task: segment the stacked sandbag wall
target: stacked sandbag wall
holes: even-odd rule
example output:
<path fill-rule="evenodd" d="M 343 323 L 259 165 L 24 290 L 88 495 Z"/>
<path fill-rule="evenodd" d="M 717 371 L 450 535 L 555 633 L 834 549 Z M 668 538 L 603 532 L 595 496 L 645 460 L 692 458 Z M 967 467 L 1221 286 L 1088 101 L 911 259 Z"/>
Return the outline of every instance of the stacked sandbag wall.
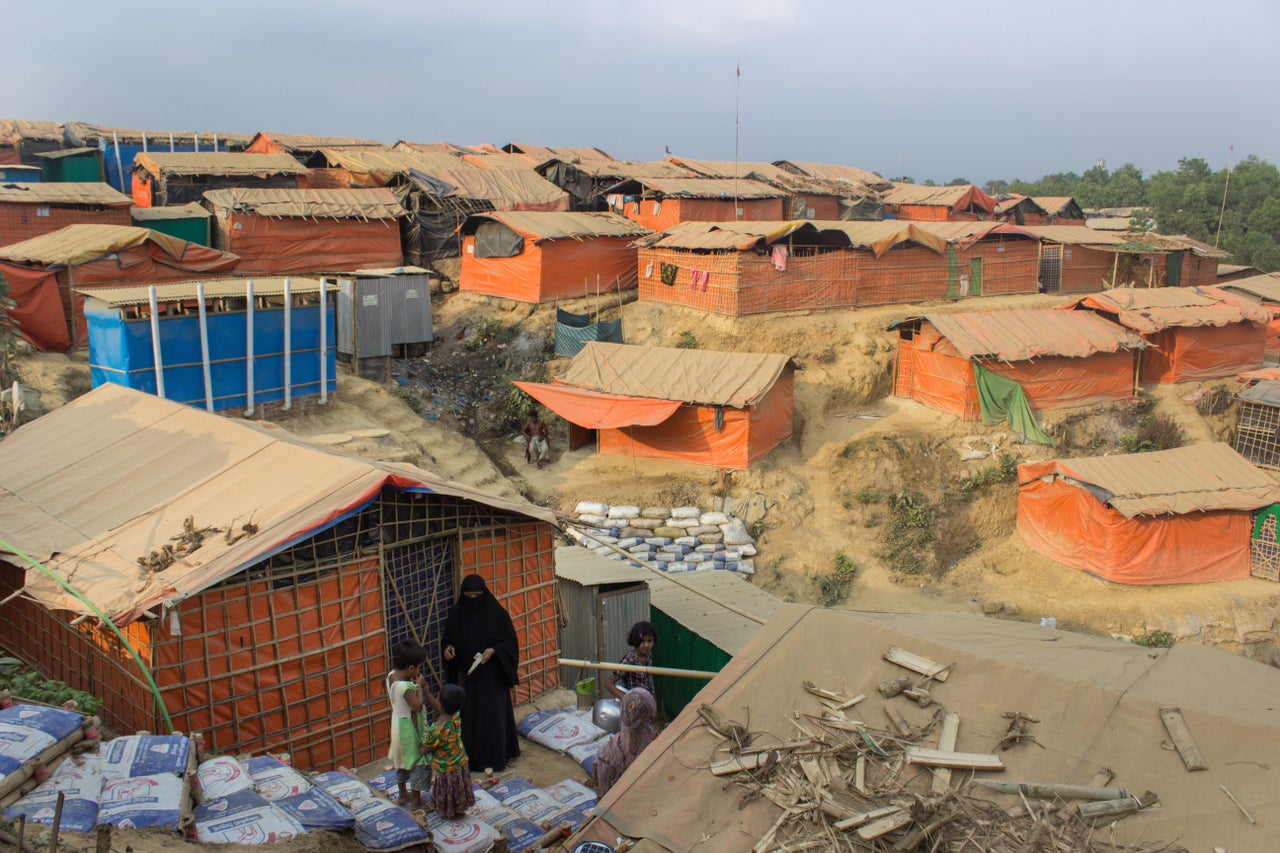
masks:
<path fill-rule="evenodd" d="M 645 507 L 580 501 L 574 510 L 578 525 L 568 527 L 570 536 L 581 546 L 610 559 L 625 560 L 664 572 L 685 572 L 707 570 L 725 570 L 754 575 L 755 542 L 742 519 L 718 510 L 705 510 L 696 506 L 662 507 Z"/>

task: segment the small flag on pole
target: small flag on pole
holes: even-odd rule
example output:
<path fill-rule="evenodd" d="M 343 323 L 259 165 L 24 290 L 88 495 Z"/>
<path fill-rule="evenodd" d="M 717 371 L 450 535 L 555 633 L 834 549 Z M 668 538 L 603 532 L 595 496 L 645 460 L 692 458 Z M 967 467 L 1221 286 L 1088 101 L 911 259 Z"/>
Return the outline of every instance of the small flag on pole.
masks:
<path fill-rule="evenodd" d="M 666 155 L 670 155 L 671 153 L 669 146 L 664 146 L 665 152 Z"/>
<path fill-rule="evenodd" d="M 736 76 L 740 77 L 741 76 L 740 63 L 739 63 L 736 68 Z"/>

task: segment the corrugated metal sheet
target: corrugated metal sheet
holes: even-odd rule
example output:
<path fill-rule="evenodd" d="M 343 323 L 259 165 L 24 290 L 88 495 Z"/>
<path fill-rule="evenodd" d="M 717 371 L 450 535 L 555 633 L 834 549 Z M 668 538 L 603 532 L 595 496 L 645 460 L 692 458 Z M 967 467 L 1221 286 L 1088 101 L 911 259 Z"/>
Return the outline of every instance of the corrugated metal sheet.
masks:
<path fill-rule="evenodd" d="M 651 607 L 666 614 L 678 623 L 730 655 L 736 654 L 761 627 L 759 623 L 731 611 L 715 602 L 720 601 L 765 620 L 782 604 L 781 600 L 760 589 L 738 574 L 724 571 L 705 570 L 681 574 L 680 581 L 699 592 L 693 592 L 665 577 L 654 576 L 649 579 Z"/>
<path fill-rule="evenodd" d="M 581 388 L 634 397 L 743 408 L 757 402 L 794 363 L 788 355 L 714 351 L 626 345 L 593 341 L 587 343 L 567 367 L 561 381 Z"/>
<path fill-rule="evenodd" d="M 757 181 L 744 179 L 682 178 L 677 179 L 663 178 L 640 178 L 635 181 L 645 188 L 665 197 L 676 198 L 720 199 L 756 199 L 779 198 L 785 196 L 785 192 Z"/>
<path fill-rule="evenodd" d="M 1063 306 L 1068 309 L 1083 307 L 1117 315 L 1118 322 L 1139 332 L 1148 333 L 1172 327 L 1221 326 L 1242 322 L 1267 323 L 1271 318 L 1271 310 L 1244 297 L 1235 295 L 1215 287 L 1198 287 L 1192 288 L 1172 287 L 1168 288 L 1119 288 L 1082 297 Z"/>
<path fill-rule="evenodd" d="M 262 154 L 223 152 L 180 152 L 176 153 L 149 151 L 135 156 L 135 168 L 141 168 L 154 175 L 190 176 L 195 175 L 244 176 L 263 175 L 299 175 L 308 173 L 309 169 L 286 153 Z"/>
<path fill-rule="evenodd" d="M 109 207 L 126 207 L 132 204 L 131 199 L 104 183 L 23 182 L 0 185 L 0 203 L 53 204 L 78 204 L 101 205 Z"/>
<path fill-rule="evenodd" d="M 1108 495 L 1106 502 L 1127 518 L 1143 515 L 1185 514 L 1193 512 L 1229 510 L 1251 510 L 1280 501 L 1280 483 L 1250 463 L 1226 443 L 1210 443 L 1154 452 L 1077 459 L 1057 460 L 1054 464 L 1055 473 L 1103 489 Z"/>
<path fill-rule="evenodd" d="M 577 546 L 565 546 L 555 549 L 555 573 L 557 578 L 568 580 L 583 586 L 647 581 L 653 574 L 650 570 L 633 566 L 626 563 L 605 558 L 585 548 Z"/>
<path fill-rule="evenodd" d="M 391 328 L 393 310 L 387 297 L 388 279 L 378 278 L 337 279 L 337 352 L 360 358 L 383 357 L 392 355 Z"/>
<path fill-rule="evenodd" d="M 255 296 L 281 296 L 284 292 L 284 283 L 288 280 L 292 294 L 318 293 L 322 284 L 320 280 L 308 278 L 224 278 L 194 281 L 155 283 L 158 301 L 190 300 L 196 298 L 198 285 L 203 285 L 206 299 L 237 297 L 243 297 L 246 292 L 246 282 L 252 281 Z M 111 307 L 149 303 L 149 285 L 133 285 L 120 287 L 96 287 L 77 289 L 81 293 L 99 300 Z M 332 292 L 337 289 L 331 283 L 325 291 Z"/>
<path fill-rule="evenodd" d="M 36 152 L 35 156 L 43 159 L 54 160 L 62 159 L 68 157 L 91 155 L 96 155 L 100 152 L 98 148 L 92 148 L 78 147 L 46 152 Z"/>
<path fill-rule="evenodd" d="M 555 556 L 556 572 L 563 606 L 559 648 L 563 657 L 602 661 L 619 661 L 627 650 L 626 637 L 632 624 L 650 618 L 650 593 L 646 582 L 653 572 L 604 558 L 576 545 L 557 548 Z M 607 673 L 603 671 L 583 671 L 563 666 L 561 670 L 562 686 L 570 687 L 581 678 L 594 675 L 599 695 Z M 617 590 L 601 595 L 605 585 Z"/>
<path fill-rule="evenodd" d="M 1143 347 L 1142 339 L 1122 327 L 1090 312 L 1024 309 L 1002 311 L 966 312 L 925 316 L 964 358 L 991 357 L 1006 361 L 1017 361 L 1043 356 L 1085 357 L 1096 353 Z"/>
<path fill-rule="evenodd" d="M 565 239 L 581 239 L 593 237 L 637 237 L 651 234 L 650 229 L 617 214 L 605 212 L 558 212 L 497 211 L 471 215 L 462 226 L 462 233 L 472 233 L 482 220 L 498 222 L 527 238 L 532 238 L 538 242 Z"/>
<path fill-rule="evenodd" d="M 1226 282 L 1219 282 L 1218 287 L 1229 292 L 1238 291 L 1257 297 L 1268 303 L 1280 304 L 1280 273 L 1272 273 L 1231 280 Z M 1220 264 L 1219 272 L 1221 276 L 1222 267 Z"/>
<path fill-rule="evenodd" d="M 136 222 L 143 222 L 176 219 L 199 218 L 211 218 L 212 214 L 207 209 L 196 201 L 181 205 L 158 207 L 142 207 L 134 208 L 131 212 L 132 219 Z"/>
<path fill-rule="evenodd" d="M 209 191 L 204 194 L 207 201 L 214 206 L 268 217 L 287 218 L 362 219 L 395 219 L 405 216 L 406 212 L 389 188 L 318 189 L 256 188 L 236 187 Z"/>

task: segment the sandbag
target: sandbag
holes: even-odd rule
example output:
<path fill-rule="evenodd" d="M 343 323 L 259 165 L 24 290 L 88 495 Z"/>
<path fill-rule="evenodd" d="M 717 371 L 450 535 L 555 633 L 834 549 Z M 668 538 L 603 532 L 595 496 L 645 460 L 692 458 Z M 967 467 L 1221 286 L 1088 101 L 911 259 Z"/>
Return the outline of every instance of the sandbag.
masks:
<path fill-rule="evenodd" d="M 407 812 L 381 796 L 370 796 L 356 801 L 349 806 L 355 820 L 355 838 L 370 851 L 392 851 L 434 840 L 438 850 L 452 849 L 441 845 L 440 838 L 428 832 Z M 488 847 L 470 847 L 467 853 L 480 853 Z M 489 837 L 488 844 L 492 843 L 493 838 Z"/>
<path fill-rule="evenodd" d="M 691 528 L 700 526 L 700 521 L 696 518 L 672 518 L 667 521 L 668 526 L 685 530 Z"/>
<path fill-rule="evenodd" d="M 120 777 L 104 779 L 97 822 L 125 828 L 162 827 L 176 831 L 180 829 L 183 811 L 189 791 L 186 781 L 171 773 L 164 772 L 155 774 L 124 778 Z"/>
<path fill-rule="evenodd" d="M 729 517 L 721 512 L 712 511 L 703 513 L 699 517 L 701 525 L 719 525 L 728 523 Z"/>
<path fill-rule="evenodd" d="M 619 548 L 626 550 L 637 545 L 642 544 L 642 537 L 630 536 L 629 537 L 620 539 L 616 543 Z"/>
<path fill-rule="evenodd" d="M 718 531 L 714 533 L 705 533 L 697 535 L 697 538 L 700 543 L 710 545 L 723 545 L 723 534 Z"/>
<path fill-rule="evenodd" d="M 481 818 L 468 816 L 458 820 L 447 820 L 436 811 L 428 814 L 428 826 L 434 849 L 440 853 L 486 853 L 502 836 L 499 832 Z"/>
<path fill-rule="evenodd" d="M 693 552 L 683 555 L 683 561 L 692 564 L 698 564 L 710 561 L 710 556 L 702 553 Z"/>
<path fill-rule="evenodd" d="M 628 526 L 634 528 L 649 530 L 653 530 L 665 526 L 665 519 L 645 518 L 637 518 L 628 521 Z"/>
<path fill-rule="evenodd" d="M 274 805 L 289 814 L 306 828 L 339 831 L 351 828 L 355 822 L 354 816 L 335 798 L 320 787 L 312 786 L 309 790 L 275 801 Z"/>
<path fill-rule="evenodd" d="M 757 554 L 755 546 L 751 543 L 744 543 L 737 546 L 737 549 L 742 556 L 753 556 Z"/>
<path fill-rule="evenodd" d="M 681 562 L 664 563 L 660 567 L 665 571 L 672 573 L 687 572 L 695 570 L 693 564 L 681 561 Z"/>
<path fill-rule="evenodd" d="M 513 809 L 504 806 L 501 802 L 494 800 L 492 806 L 485 808 L 477 808 L 478 816 L 506 838 L 509 853 L 522 853 L 532 847 L 544 834 L 543 828 Z"/>
<path fill-rule="evenodd" d="M 719 536 L 723 535 L 719 526 L 715 525 L 710 525 L 700 524 L 698 525 L 686 528 L 687 535 L 698 536 L 708 534 L 715 534 Z"/>
<path fill-rule="evenodd" d="M 706 555 L 713 554 L 718 551 L 723 550 L 723 545 L 716 543 L 702 543 L 694 547 L 695 552 Z"/>
<path fill-rule="evenodd" d="M 584 769 L 588 776 L 593 776 L 595 759 L 606 738 L 601 738 L 591 742 L 575 745 L 567 750 L 568 754 Z"/>
<path fill-rule="evenodd" d="M 242 764 L 252 780 L 254 788 L 261 797 L 269 802 L 285 799 L 310 790 L 313 786 L 303 775 L 289 765 L 270 755 L 262 755 L 246 759 Z"/>
<path fill-rule="evenodd" d="M 668 552 L 661 551 L 653 555 L 653 560 L 660 563 L 669 563 L 677 561 L 682 555 Z"/>
<path fill-rule="evenodd" d="M 102 770 L 105 778 L 137 777 L 160 773 L 185 774 L 190 770 L 194 755 L 189 737 L 178 735 L 127 735 L 100 744 L 98 753 L 102 759 Z"/>
<path fill-rule="evenodd" d="M 255 845 L 288 841 L 305 833 L 307 829 L 284 810 L 278 808 L 250 789 L 223 798 L 209 799 L 195 808 L 196 839 L 202 843 L 233 843 Z"/>
<path fill-rule="evenodd" d="M 661 546 L 671 544 L 673 537 L 664 537 L 660 535 L 658 536 L 646 538 L 644 541 L 646 545 Z"/>
<path fill-rule="evenodd" d="M 604 514 L 579 514 L 578 520 L 581 524 L 586 525 L 592 528 L 597 528 L 606 527 L 608 520 Z"/>
<path fill-rule="evenodd" d="M 545 792 L 558 802 L 573 808 L 588 808 L 594 805 L 598 799 L 593 791 L 574 779 L 565 779 L 545 789 Z"/>
<path fill-rule="evenodd" d="M 684 536 L 675 538 L 672 545 L 679 545 L 691 547 L 696 547 L 699 543 L 695 536 Z"/>
<path fill-rule="evenodd" d="M 615 520 L 626 520 L 640 518 L 641 508 L 637 506 L 616 505 L 610 507 L 606 514 L 608 519 Z"/>
<path fill-rule="evenodd" d="M 655 529 L 654 534 L 659 537 L 671 539 L 685 535 L 685 531 L 682 527 L 664 526 Z"/>
<path fill-rule="evenodd" d="M 568 709 L 549 711 L 535 711 L 524 718 L 517 726 L 518 732 L 525 737 L 547 748 L 563 753 L 572 745 L 593 740 L 602 736 L 606 733 L 590 721 L 573 713 Z"/>
<path fill-rule="evenodd" d="M 599 516 L 605 516 L 608 512 L 610 508 L 608 504 L 598 502 L 584 501 L 580 501 L 576 506 L 574 512 L 580 516 L 584 515 Z"/>
<path fill-rule="evenodd" d="M 646 507 L 641 510 L 641 518 L 660 520 L 668 518 L 672 515 L 670 508 L 664 507 Z"/>
<path fill-rule="evenodd" d="M 619 539 L 627 539 L 631 538 L 642 539 L 646 536 L 650 535 L 649 529 L 628 526 L 620 529 L 619 534 Z"/>
<path fill-rule="evenodd" d="M 219 756 L 200 763 L 196 773 L 196 792 L 200 800 L 225 798 L 237 793 L 254 790 L 254 782 L 247 770 L 236 758 L 228 756 Z"/>
<path fill-rule="evenodd" d="M 59 793 L 64 796 L 60 825 L 62 829 L 85 833 L 92 832 L 97 825 L 103 781 L 100 760 L 96 755 L 68 756 L 47 779 L 17 802 L 4 810 L 4 816 L 13 820 L 24 814 L 28 820 L 52 826 Z"/>
<path fill-rule="evenodd" d="M 698 507 L 692 506 L 676 507 L 671 509 L 671 519 L 699 519 L 702 511 Z"/>
<path fill-rule="evenodd" d="M 724 535 L 724 542 L 729 545 L 753 544 L 753 539 L 749 534 L 743 521 L 737 518 L 733 518 L 727 523 L 720 527 Z"/>

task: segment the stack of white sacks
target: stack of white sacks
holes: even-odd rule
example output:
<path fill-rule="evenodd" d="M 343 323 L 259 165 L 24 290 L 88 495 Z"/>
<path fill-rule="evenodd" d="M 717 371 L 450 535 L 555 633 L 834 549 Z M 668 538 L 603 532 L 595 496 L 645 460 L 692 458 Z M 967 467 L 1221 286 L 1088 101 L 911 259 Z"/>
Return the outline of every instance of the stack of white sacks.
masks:
<path fill-rule="evenodd" d="M 582 546 L 611 559 L 632 561 L 665 572 L 682 572 L 717 569 L 754 574 L 755 545 L 742 519 L 717 511 L 704 511 L 697 506 L 667 507 L 612 506 L 603 503 L 583 501 L 574 509 L 583 531 L 569 529 L 569 535 Z"/>

